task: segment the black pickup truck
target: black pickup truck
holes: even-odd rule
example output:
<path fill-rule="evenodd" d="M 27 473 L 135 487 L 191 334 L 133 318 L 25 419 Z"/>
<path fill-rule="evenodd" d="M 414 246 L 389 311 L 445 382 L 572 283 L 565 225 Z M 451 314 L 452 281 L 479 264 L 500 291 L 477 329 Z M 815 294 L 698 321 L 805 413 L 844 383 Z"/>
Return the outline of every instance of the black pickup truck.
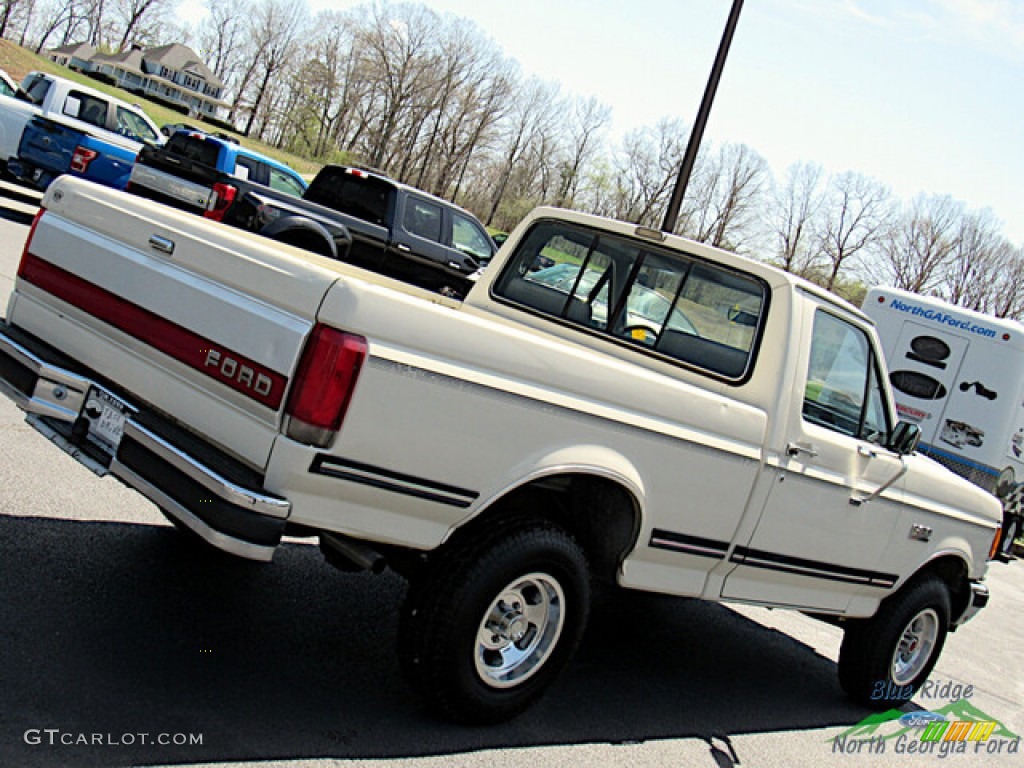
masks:
<path fill-rule="evenodd" d="M 198 213 L 222 222 L 446 294 L 462 297 L 497 249 L 481 223 L 468 212 L 444 200 L 381 175 L 352 167 L 325 165 L 300 197 L 244 174 L 226 170 L 219 159 L 226 150 L 222 139 L 195 132 L 179 132 L 163 147 L 141 151 L 132 175 L 128 191 Z"/>

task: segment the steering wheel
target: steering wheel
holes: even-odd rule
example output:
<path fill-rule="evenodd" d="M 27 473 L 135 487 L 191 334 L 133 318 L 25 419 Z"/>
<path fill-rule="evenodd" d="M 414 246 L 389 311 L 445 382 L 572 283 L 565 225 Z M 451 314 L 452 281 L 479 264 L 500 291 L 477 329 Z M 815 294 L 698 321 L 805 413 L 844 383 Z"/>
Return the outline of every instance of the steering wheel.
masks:
<path fill-rule="evenodd" d="M 644 325 L 634 324 L 623 327 L 623 332 L 624 336 L 631 340 L 650 346 L 654 344 L 657 338 L 657 332 Z"/>

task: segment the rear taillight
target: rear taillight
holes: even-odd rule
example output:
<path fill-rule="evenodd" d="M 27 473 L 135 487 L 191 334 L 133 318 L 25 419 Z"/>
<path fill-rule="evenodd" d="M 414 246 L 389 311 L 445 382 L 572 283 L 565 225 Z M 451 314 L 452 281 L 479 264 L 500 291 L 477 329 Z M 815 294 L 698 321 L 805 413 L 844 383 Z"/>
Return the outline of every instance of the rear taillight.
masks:
<path fill-rule="evenodd" d="M 28 256 L 32 241 L 36 231 L 38 224 L 46 210 L 41 205 L 33 218 L 23 249 L 21 259 L 19 266 L 18 275 L 21 276 L 23 271 L 27 256 Z"/>
<path fill-rule="evenodd" d="M 286 408 L 288 419 L 286 430 L 288 436 L 298 441 L 322 447 L 327 446 L 335 433 L 339 430 L 348 407 L 363 363 L 367 354 L 368 346 L 365 338 L 319 324 L 314 328 L 306 345 L 296 374 Z"/>
<path fill-rule="evenodd" d="M 75 148 L 71 161 L 70 167 L 73 172 L 82 173 L 86 172 L 90 163 L 99 156 L 99 152 L 79 146 Z"/>
<path fill-rule="evenodd" d="M 220 183 L 213 184 L 213 198 L 211 201 L 210 208 L 204 213 L 204 217 L 216 221 L 223 221 L 227 211 L 235 200 L 237 193 L 237 188 L 228 184 Z"/>

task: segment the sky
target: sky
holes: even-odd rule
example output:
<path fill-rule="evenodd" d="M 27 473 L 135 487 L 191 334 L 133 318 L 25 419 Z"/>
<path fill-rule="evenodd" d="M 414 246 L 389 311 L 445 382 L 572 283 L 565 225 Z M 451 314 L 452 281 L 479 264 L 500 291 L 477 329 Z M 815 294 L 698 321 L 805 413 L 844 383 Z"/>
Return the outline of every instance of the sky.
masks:
<path fill-rule="evenodd" d="M 990 208 L 1015 246 L 1024 244 L 1024 153 L 1016 146 L 1024 125 L 1024 0 L 746 0 L 703 140 L 709 144 L 744 143 L 764 157 L 778 179 L 794 161 L 816 162 L 828 173 L 855 171 L 883 182 L 905 201 L 920 193 L 951 195 L 972 210 Z M 613 110 L 612 139 L 665 118 L 694 121 L 731 5 L 729 0 L 422 0 L 436 12 L 471 19 L 509 57 L 518 61 L 524 74 L 560 84 L 563 94 L 595 97 Z M 366 0 L 309 0 L 311 10 L 343 10 L 364 4 Z"/>

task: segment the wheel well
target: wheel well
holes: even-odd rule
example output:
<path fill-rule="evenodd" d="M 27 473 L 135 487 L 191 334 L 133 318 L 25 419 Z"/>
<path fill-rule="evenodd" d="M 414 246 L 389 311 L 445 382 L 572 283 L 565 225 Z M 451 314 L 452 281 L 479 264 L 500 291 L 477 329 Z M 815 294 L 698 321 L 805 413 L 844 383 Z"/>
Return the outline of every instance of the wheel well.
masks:
<path fill-rule="evenodd" d="M 967 609 L 971 594 L 967 565 L 961 558 L 954 555 L 945 555 L 927 563 L 907 581 L 908 585 L 930 575 L 936 576 L 948 587 L 950 596 L 951 618 L 953 622 Z"/>
<path fill-rule="evenodd" d="M 273 235 L 272 239 L 331 258 L 335 257 L 329 245 L 318 233 L 303 229 L 288 229 Z"/>
<path fill-rule="evenodd" d="M 459 530 L 456 537 L 471 536 L 477 531 L 494 524 L 498 519 L 524 514 L 549 519 L 564 527 L 578 542 L 587 556 L 593 576 L 604 582 L 613 584 L 622 561 L 634 545 L 640 528 L 639 504 L 631 492 L 615 481 L 587 474 L 579 473 L 542 478 L 513 490 Z"/>

